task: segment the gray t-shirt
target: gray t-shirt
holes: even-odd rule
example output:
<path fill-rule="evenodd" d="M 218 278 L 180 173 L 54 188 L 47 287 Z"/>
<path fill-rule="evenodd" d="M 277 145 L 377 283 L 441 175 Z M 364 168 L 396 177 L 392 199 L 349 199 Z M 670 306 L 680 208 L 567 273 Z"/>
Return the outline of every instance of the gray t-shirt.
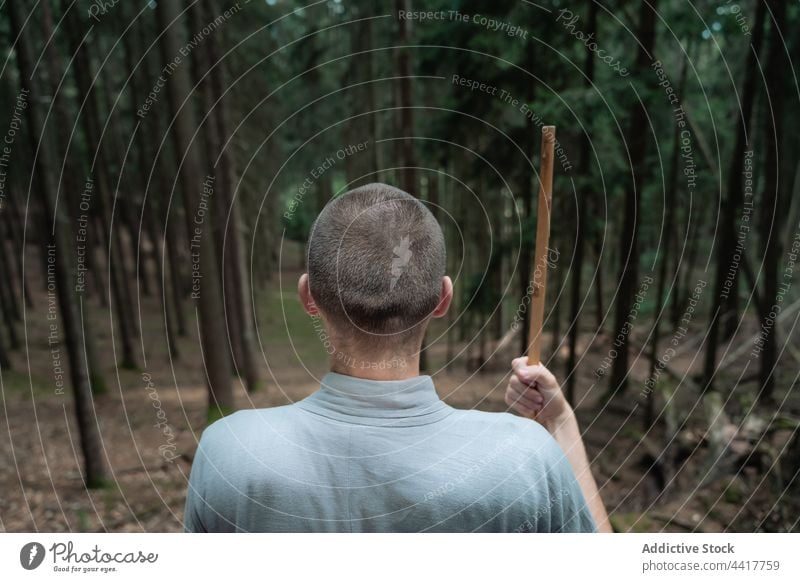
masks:
<path fill-rule="evenodd" d="M 324 376 L 320 390 L 293 405 L 236 412 L 204 430 L 192 467 L 185 511 L 185 530 L 192 532 L 416 532 L 427 531 L 450 532 L 595 532 L 595 526 L 573 472 L 559 445 L 538 423 L 508 414 L 455 409 L 440 400 L 428 375 L 400 381 L 372 381 L 331 373 Z"/>

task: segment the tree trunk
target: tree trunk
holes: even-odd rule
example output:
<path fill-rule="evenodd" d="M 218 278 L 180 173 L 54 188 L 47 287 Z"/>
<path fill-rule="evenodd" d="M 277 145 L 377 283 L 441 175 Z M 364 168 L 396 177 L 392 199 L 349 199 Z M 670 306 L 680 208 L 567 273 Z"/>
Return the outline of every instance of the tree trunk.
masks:
<path fill-rule="evenodd" d="M 677 204 L 677 194 L 678 186 L 677 181 L 681 147 L 680 128 L 676 122 L 673 134 L 673 148 L 670 163 L 664 200 L 665 212 L 663 234 L 661 241 L 662 251 L 660 259 L 653 327 L 651 339 L 651 353 L 649 375 L 649 379 L 655 383 L 654 374 L 659 359 L 658 354 L 658 348 L 660 340 L 660 327 L 662 318 L 667 307 L 664 297 L 672 240 L 675 211 Z M 647 396 L 644 430 L 649 430 L 653 423 L 654 418 L 656 394 L 654 390 Z M 679 101 L 684 93 L 688 64 L 685 59 L 681 66 L 680 77 L 677 89 Z M 673 282 L 677 279 L 677 270 Z"/>
<path fill-rule="evenodd" d="M 781 0 L 768 0 L 773 20 L 770 33 L 767 65 L 765 69 L 767 94 L 770 98 L 766 103 L 771 105 L 771 110 L 764 125 L 765 162 L 760 225 L 760 235 L 764 256 L 764 276 L 763 307 L 760 314 L 762 326 L 770 322 L 773 305 L 778 306 L 782 299 L 778 292 L 784 293 L 790 284 L 785 277 L 779 277 L 779 264 L 782 247 L 779 233 L 783 232 L 782 193 L 780 166 L 781 147 L 785 133 L 784 118 L 784 93 L 786 73 L 789 69 L 782 37 L 788 32 L 786 25 L 786 3 Z M 765 335 L 761 355 L 759 400 L 766 403 L 772 401 L 775 383 L 775 369 L 777 362 L 777 341 L 775 329 L 770 329 Z"/>
<path fill-rule="evenodd" d="M 529 333 L 530 311 L 529 285 L 531 284 L 531 267 L 533 259 L 534 248 L 533 206 L 536 178 L 536 168 L 531 161 L 523 174 L 523 182 L 520 188 L 520 194 L 523 198 L 522 236 L 522 249 L 520 253 L 520 305 L 527 306 L 521 312 L 519 354 L 526 354 L 530 340 Z M 534 150 L 537 146 L 537 135 L 536 126 L 532 116 L 526 116 L 527 121 L 525 149 L 532 160 L 539 159 L 539 154 Z M 526 44 L 526 71 L 532 75 L 537 65 L 533 38 L 529 38 Z M 526 81 L 526 101 L 529 107 L 533 107 L 535 92 L 535 81 L 532 76 L 528 76 Z"/>
<path fill-rule="evenodd" d="M 700 205 L 697 211 L 697 215 L 688 225 L 685 237 L 688 242 L 685 260 L 676 265 L 676 282 L 670 316 L 671 324 L 673 328 L 677 327 L 691 293 L 692 279 L 695 273 L 699 247 L 699 241 L 703 231 L 701 225 L 706 224 L 708 205 Z"/>
<path fill-rule="evenodd" d="M 747 57 L 742 93 L 741 114 L 737 121 L 737 131 L 728 171 L 727 192 L 727 202 L 723 204 L 716 263 L 714 293 L 705 353 L 703 379 L 704 390 L 712 390 L 713 386 L 721 323 L 724 323 L 723 338 L 731 338 L 738 325 L 738 266 L 733 264 L 738 240 L 736 228 L 743 202 L 743 184 L 742 167 L 746 147 L 753 147 L 752 139 L 748 139 L 756 93 L 757 69 L 757 54 L 761 49 L 766 9 L 765 1 L 757 0 L 752 37 Z M 734 270 L 732 276 L 729 276 L 730 268 Z"/>
<path fill-rule="evenodd" d="M 402 167 L 400 175 L 401 189 L 414 196 L 419 196 L 419 184 L 417 179 L 416 164 L 414 153 L 414 125 L 412 103 L 412 83 L 411 79 L 412 71 L 409 50 L 405 48 L 399 48 L 397 53 L 398 91 L 399 135 L 397 157 Z M 398 19 L 398 42 L 402 47 L 410 42 L 409 19 Z M 419 355 L 419 366 L 421 371 L 427 369 L 427 357 L 424 336 Z M 396 0 L 396 7 L 398 11 L 408 11 L 411 7 L 411 0 Z"/>
<path fill-rule="evenodd" d="M 551 285 L 551 297 L 553 302 L 550 314 L 552 335 L 551 342 L 551 358 L 556 358 L 561 340 L 561 312 L 563 279 L 564 275 L 563 269 L 555 264 L 555 285 Z M 549 248 L 557 249 L 557 242 L 559 238 L 559 233 L 555 232 L 551 237 Z M 551 207 L 552 216 L 556 216 L 556 205 L 554 202 Z M 549 258 L 545 264 L 545 269 L 550 269 Z"/>
<path fill-rule="evenodd" d="M 0 269 L 0 277 L 2 277 L 2 283 L 0 283 L 0 292 L 5 302 L 5 309 L 8 309 L 9 321 L 12 325 L 22 320 L 21 313 L 21 307 L 15 289 L 18 278 L 12 266 L 14 263 L 9 260 L 3 260 Z M 5 221 L 0 220 L 0 253 L 4 258 L 8 257 L 6 245 L 7 235 L 5 228 Z M 16 341 L 12 342 L 12 349 L 16 349 L 13 345 Z"/>
<path fill-rule="evenodd" d="M 615 316 L 615 329 L 617 334 L 621 336 L 617 348 L 618 356 L 613 362 L 609 395 L 621 395 L 627 389 L 629 365 L 628 342 L 628 333 L 624 333 L 633 301 L 634 293 L 639 284 L 638 277 L 640 204 L 644 186 L 647 180 L 646 152 L 648 135 L 644 128 L 648 127 L 648 113 L 645 105 L 637 99 L 632 104 L 629 116 L 631 123 L 627 132 L 633 178 L 625 194 L 623 226 L 619 243 L 620 263 L 619 290 Z M 640 43 L 635 68 L 637 75 L 647 75 L 655 40 L 655 18 L 658 2 L 654 0 L 649 3 L 641 3 L 639 30 L 637 36 Z"/>
<path fill-rule="evenodd" d="M 499 199 L 495 202 L 493 211 L 491 212 L 492 228 L 496 250 L 492 262 L 492 270 L 486 275 L 492 279 L 486 282 L 494 288 L 492 295 L 496 300 L 493 310 L 491 332 L 493 340 L 500 340 L 504 334 L 504 315 L 503 302 L 505 283 L 504 269 L 505 259 L 503 226 L 505 222 L 505 198 L 502 192 L 494 193 Z"/>
<path fill-rule="evenodd" d="M 455 316 L 458 312 L 459 306 L 459 293 L 454 290 L 454 294 L 447 315 L 447 325 L 446 348 L 445 367 L 449 371 L 455 357 L 455 340 L 456 336 L 455 321 Z M 458 217 L 458 203 L 453 195 L 454 191 L 453 181 L 447 178 L 444 182 L 443 194 L 445 201 L 442 205 L 449 209 L 452 217 Z M 443 225 L 446 248 L 456 250 L 458 246 L 454 241 L 452 223 L 448 221 Z M 457 263 L 455 252 L 447 252 L 447 271 L 450 276 L 454 276 Z M 446 175 L 449 176 L 449 163 L 445 164 Z"/>
<path fill-rule="evenodd" d="M 595 232 L 594 241 L 594 249 L 597 262 L 596 279 L 594 283 L 595 293 L 595 303 L 596 333 L 603 333 L 603 328 L 605 315 L 604 300 L 604 286 L 603 284 L 604 278 L 602 266 L 602 249 L 603 251 L 602 238 Z"/>
<path fill-rule="evenodd" d="M 149 209 L 149 214 L 154 224 L 165 225 L 159 231 L 166 247 L 166 263 L 162 258 L 161 276 L 165 279 L 166 291 L 165 303 L 172 305 L 172 311 L 177 327 L 178 336 L 187 337 L 187 328 L 183 308 L 181 282 L 185 280 L 183 276 L 184 266 L 188 261 L 179 251 L 176 239 L 177 235 L 176 231 L 180 226 L 180 222 L 176 220 L 172 229 L 168 228 L 168 221 L 165 215 L 162 223 L 162 201 L 153 196 Z M 152 151 L 153 171 L 158 191 L 165 194 L 171 191 L 170 181 L 167 176 L 165 156 L 166 152 L 161 155 Z M 162 118 L 160 114 L 162 107 L 158 112 L 154 111 L 148 117 L 149 131 L 146 135 L 162 136 Z M 139 47 L 150 47 L 145 31 L 144 23 L 140 23 L 137 29 L 137 38 Z M 149 81 L 155 77 L 151 74 L 150 60 L 146 58 L 142 63 L 143 78 Z M 177 357 L 178 349 L 176 344 L 173 349 Z M 175 213 L 180 213 L 177 207 Z M 169 268 L 167 273 L 167 263 Z"/>
<path fill-rule="evenodd" d="M 202 200 L 201 189 L 210 185 L 206 182 L 200 183 L 202 167 L 197 149 L 190 141 L 196 127 L 191 102 L 184 104 L 184 99 L 191 94 L 191 86 L 188 67 L 184 57 L 172 70 L 171 76 L 167 84 L 169 105 L 174 121 L 171 133 L 177 160 L 183 159 L 180 169 L 180 178 L 185 210 L 186 227 L 192 254 L 192 260 L 197 262 L 201 279 L 196 281 L 193 296 L 197 300 L 200 322 L 200 336 L 209 392 L 209 421 L 234 410 L 235 400 L 230 371 L 230 353 L 225 341 L 224 312 L 220 289 L 213 231 L 212 215 L 213 200 L 202 220 L 198 212 Z M 180 5 L 175 2 L 158 2 L 156 11 L 162 35 L 159 43 L 163 62 L 167 66 L 177 58 L 181 58 L 180 49 L 184 44 Z"/>
<path fill-rule="evenodd" d="M 164 236 L 168 260 L 170 265 L 169 276 L 169 284 L 179 336 L 185 338 L 188 334 L 186 320 L 183 308 L 183 300 L 184 298 L 181 287 L 182 277 L 181 279 L 182 267 L 185 262 L 184 258 L 178 249 L 177 224 L 169 229 L 169 224 L 165 221 Z M 158 161 L 159 166 L 157 170 L 161 178 L 161 183 L 168 183 L 162 161 Z M 168 187 L 164 192 L 170 191 Z"/>
<path fill-rule="evenodd" d="M 219 140 L 219 156 L 220 174 L 222 179 L 221 190 L 228 213 L 227 219 L 228 229 L 224 231 L 227 243 L 225 251 L 225 261 L 230 270 L 232 308 L 239 322 L 241 349 L 241 373 L 248 391 L 257 390 L 259 383 L 256 349 L 255 310 L 251 298 L 251 282 L 245 260 L 246 254 L 244 236 L 245 229 L 242 218 L 240 198 L 236 190 L 237 178 L 234 158 L 230 147 L 223 147 L 229 132 L 228 114 L 226 102 L 223 96 L 226 84 L 222 67 L 223 57 L 215 36 L 211 35 L 207 40 L 208 58 L 212 67 L 210 74 L 212 97 L 215 103 L 213 120 L 216 128 L 216 135 Z M 206 14 L 219 14 L 216 0 L 206 0 Z"/>
<path fill-rule="evenodd" d="M 10 215 L 7 221 L 9 228 L 12 245 L 16 249 L 13 253 L 17 272 L 19 275 L 19 282 L 22 287 L 22 292 L 26 307 L 32 310 L 33 302 L 29 285 L 27 282 L 27 274 L 23 267 L 23 258 L 25 249 L 24 244 L 23 237 L 19 230 L 19 226 L 22 222 L 16 196 L 11 196 L 8 208 Z"/>
<path fill-rule="evenodd" d="M 18 319 L 15 313 L 14 305 L 16 302 L 12 288 L 13 280 L 10 276 L 7 261 L 0 261 L 0 277 L 2 277 L 2 281 L 0 281 L 0 310 L 6 323 L 6 328 L 8 332 L 9 343 L 10 349 L 14 350 L 19 349 L 20 345 L 18 334 L 16 328 L 16 323 Z M 0 229 L 0 242 L 3 242 L 0 250 L 4 250 L 5 245 L 2 236 L 2 229 Z"/>
<path fill-rule="evenodd" d="M 7 371 L 11 369 L 11 366 L 5 346 L 5 340 L 3 337 L 2 333 L 0 333 L 0 369 Z M 4 319 L 8 325 L 9 323 L 4 313 L 2 319 Z"/>
<path fill-rule="evenodd" d="M 364 67 L 364 79 L 368 82 L 365 86 L 367 111 L 372 112 L 376 111 L 376 83 L 371 81 L 375 78 L 375 69 L 374 64 L 375 54 L 373 50 L 374 42 L 372 19 L 365 19 L 363 26 L 362 36 L 364 43 L 363 49 L 366 53 L 362 59 Z M 367 132 L 363 139 L 370 139 L 370 144 L 366 153 L 367 169 L 371 174 L 370 181 L 381 182 L 380 167 L 378 157 L 378 149 L 377 140 L 379 140 L 377 122 L 379 113 L 369 113 L 366 117 L 366 124 Z"/>
<path fill-rule="evenodd" d="M 56 200 L 62 199 L 69 210 L 68 214 L 72 224 L 77 224 L 80 213 L 78 197 L 81 189 L 77 179 L 80 170 L 69 160 L 69 134 L 66 130 L 71 124 L 64 97 L 59 90 L 60 81 L 63 75 L 60 59 L 53 40 L 46 45 L 46 63 L 56 121 L 61 130 L 57 132 L 57 153 L 53 162 L 57 165 L 60 157 L 62 163 L 59 175 L 58 186 L 64 185 L 62 198 L 61 192 L 56 191 Z M 94 395 L 107 394 L 108 390 L 99 368 L 95 336 L 92 332 L 93 325 L 89 316 L 82 319 L 81 335 L 90 372 L 91 385 Z M 42 2 L 43 38 L 54 39 L 52 14 L 49 2 Z M 91 255 L 91 242 L 83 241 L 84 247 L 84 257 Z M 76 244 L 75 233 L 71 227 L 69 232 Z M 89 258 L 90 266 L 93 262 Z"/>
<path fill-rule="evenodd" d="M 85 43 L 81 44 L 82 34 L 82 20 L 76 7 L 70 10 L 69 0 L 62 0 L 62 9 L 65 15 L 66 28 L 70 49 L 75 56 L 73 69 L 76 77 L 79 93 L 79 97 L 84 104 L 84 111 L 81 117 L 85 137 L 91 153 L 92 147 L 96 148 L 91 170 L 97 175 L 92 202 L 97 201 L 104 239 L 107 245 L 111 288 L 113 296 L 113 305 L 116 310 L 122 349 L 121 367 L 131 369 L 137 367 L 134 353 L 135 327 L 133 309 L 126 295 L 126 287 L 131 278 L 127 271 L 120 242 L 113 234 L 109 202 L 112 198 L 111 181 L 108 171 L 108 164 L 103 152 L 98 109 L 95 94 L 92 87 L 94 77 Z"/>
<path fill-rule="evenodd" d="M 370 113 L 376 110 L 376 91 L 373 44 L 373 21 L 362 7 L 355 2 L 352 6 L 352 17 L 357 20 L 350 38 L 351 51 L 355 56 L 349 58 L 347 82 L 357 85 L 348 90 L 352 92 L 352 101 L 350 105 L 350 115 L 356 116 L 347 123 L 345 130 L 349 132 L 348 144 L 368 141 L 366 151 L 356 156 L 349 156 L 345 159 L 347 180 L 351 188 L 361 184 L 380 181 L 378 169 L 377 150 L 377 113 Z"/>
<path fill-rule="evenodd" d="M 403 167 L 401 173 L 401 188 L 412 195 L 418 195 L 418 186 L 413 142 L 414 128 L 412 101 L 412 84 L 411 77 L 412 73 L 409 50 L 405 48 L 399 48 L 397 56 L 399 125 L 400 131 L 398 143 L 399 149 L 397 158 Z M 409 24 L 409 19 L 398 19 L 398 44 L 402 46 L 410 43 Z M 397 11 L 409 11 L 411 7 L 411 0 L 396 0 Z"/>
<path fill-rule="evenodd" d="M 162 175 L 157 168 L 157 162 L 151 147 L 151 135 L 159 136 L 158 126 L 157 119 L 145 119 L 140 122 L 140 129 L 136 139 L 138 163 L 140 179 L 136 185 L 142 194 L 142 216 L 139 224 L 146 223 L 145 227 L 151 244 L 156 265 L 156 276 L 164 320 L 165 333 L 171 358 L 179 359 L 179 351 L 174 332 L 175 309 L 170 298 L 170 290 L 162 252 L 162 238 L 156 209 L 157 201 L 155 197 L 157 187 L 148 192 L 149 178 L 155 174 L 157 184 L 164 186 L 161 181 Z M 130 94 L 133 111 L 143 102 L 140 80 L 147 82 L 152 78 L 148 64 L 148 55 L 144 55 L 139 72 L 135 70 L 134 54 L 138 53 L 144 45 L 141 41 L 143 37 L 143 21 L 135 24 L 138 34 L 139 44 L 134 51 L 134 38 L 130 32 L 122 36 L 124 47 L 126 67 L 130 75 Z M 161 188 L 161 192 L 167 192 L 167 188 Z M 147 130 L 154 130 L 152 134 Z"/>
<path fill-rule="evenodd" d="M 123 271 L 132 283 L 122 288 L 126 305 L 130 306 L 130 320 L 131 330 L 135 337 L 140 337 L 137 319 L 134 315 L 134 301 L 132 291 L 142 285 L 142 293 L 148 296 L 152 295 L 146 269 L 142 268 L 144 258 L 140 251 L 140 232 L 135 218 L 137 214 L 133 192 L 127 188 L 127 182 L 122 178 L 127 170 L 124 157 L 117 159 L 112 155 L 105 154 L 105 161 L 111 168 L 114 161 L 118 169 L 118 177 L 112 188 L 114 195 L 114 203 L 111 209 L 109 227 L 114 227 L 118 233 L 119 255 L 125 262 Z M 99 87 L 95 79 L 95 89 L 101 94 L 107 115 L 105 136 L 112 152 L 117 156 L 126 156 L 127 148 L 118 119 L 114 113 L 113 89 L 107 63 L 99 72 L 102 83 Z M 123 233 L 123 226 L 128 232 L 127 241 Z M 128 273 L 135 273 L 130 279 Z"/>
<path fill-rule="evenodd" d="M 81 449 L 84 459 L 84 473 L 86 486 L 91 488 L 100 487 L 106 482 L 107 469 L 102 450 L 102 443 L 94 413 L 89 372 L 81 345 L 79 305 L 74 290 L 72 261 L 69 251 L 72 246 L 69 233 L 69 228 L 63 205 L 57 204 L 52 162 L 47 140 L 43 134 L 43 122 L 38 108 L 41 101 L 36 79 L 32 77 L 33 68 L 27 34 L 23 33 L 19 2 L 6 2 L 12 37 L 17 39 L 15 50 L 21 86 L 28 94 L 29 106 L 25 109 L 29 125 L 27 133 L 36 161 L 35 173 L 39 181 L 38 191 L 43 212 L 42 233 L 46 240 L 48 286 L 52 285 L 50 292 L 56 294 L 63 323 L 64 341 L 67 347 L 70 371 Z M 51 325 L 57 325 L 57 321 L 51 320 Z M 51 350 L 61 349 L 51 345 Z"/>
<path fill-rule="evenodd" d="M 16 332 L 16 324 L 6 306 L 4 295 L 0 297 L 0 321 L 4 322 L 4 327 L 8 330 L 9 340 L 11 344 L 11 349 L 16 349 L 14 344 L 18 345 L 18 338 Z M 0 330 L 0 372 L 9 370 L 11 366 L 6 347 L 4 335 Z M 5 239 L 2 235 L 2 229 L 0 228 L 0 251 L 5 251 Z M 0 271 L 7 264 L 3 260 L 0 265 Z M 4 282 L 0 282 L 0 286 L 5 287 Z M 11 283 L 10 278 L 5 281 Z M 2 226 L 2 220 L 0 220 L 0 227 Z M 0 276 L 5 276 L 1 272 Z"/>
<path fill-rule="evenodd" d="M 568 338 L 568 352 L 565 371 L 567 399 L 571 404 L 575 405 L 576 363 L 577 341 L 580 333 L 581 293 L 587 218 L 586 205 L 591 203 L 592 194 L 591 181 L 592 173 L 591 142 L 588 130 L 581 136 L 580 145 L 580 161 L 584 168 L 586 184 L 580 191 L 576 204 L 576 214 L 578 222 L 575 242 L 574 259 L 570 283 L 570 330 Z M 587 8 L 588 12 L 586 30 L 587 36 L 595 37 L 597 29 L 597 2 L 589 0 Z M 594 53 L 588 50 L 585 55 L 584 68 L 587 89 L 591 91 L 594 78 Z"/>
<path fill-rule="evenodd" d="M 236 304 L 236 295 L 227 284 L 231 277 L 230 253 L 225 252 L 226 241 L 223 230 L 227 213 L 227 184 L 218 169 L 217 158 L 221 145 L 221 138 L 218 133 L 218 128 L 214 120 L 214 98 L 210 84 L 209 63 L 207 44 L 214 35 L 204 40 L 204 45 L 191 54 L 191 69 L 194 86 L 192 91 L 200 97 L 200 109 L 198 113 L 201 117 L 200 126 L 196 139 L 203 145 L 201 159 L 203 174 L 212 179 L 214 186 L 213 204 L 218 218 L 214 223 L 212 230 L 216 255 L 219 259 L 218 264 L 222 294 L 225 338 L 231 358 L 231 365 L 234 375 L 243 376 L 239 371 L 242 362 L 241 321 Z M 195 2 L 187 11 L 190 35 L 195 34 L 205 25 L 203 2 Z"/>
<path fill-rule="evenodd" d="M 586 212 L 585 208 L 590 194 L 587 192 L 577 200 L 577 229 L 574 253 L 574 262 L 572 266 L 570 294 L 570 328 L 568 338 L 568 352 L 565 366 L 566 388 L 566 395 L 569 402 L 575 405 L 575 386 L 577 379 L 576 371 L 577 359 L 577 343 L 580 332 L 581 292 L 582 275 L 584 259 L 584 236 L 586 217 Z M 580 158 L 586 164 L 586 158 Z"/>

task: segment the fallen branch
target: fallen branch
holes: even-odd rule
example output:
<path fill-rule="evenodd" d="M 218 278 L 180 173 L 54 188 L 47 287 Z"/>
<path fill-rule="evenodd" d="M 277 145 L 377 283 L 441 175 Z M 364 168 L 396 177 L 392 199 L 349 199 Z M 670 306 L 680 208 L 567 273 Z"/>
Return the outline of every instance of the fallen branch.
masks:
<path fill-rule="evenodd" d="M 728 366 L 734 362 L 739 360 L 742 355 L 752 348 L 753 344 L 760 334 L 760 332 L 751 336 L 750 340 L 746 342 L 742 342 L 739 348 L 723 356 L 717 368 L 717 372 Z M 800 298 L 784 309 L 783 309 L 776 319 L 776 323 L 783 322 L 791 315 L 800 310 Z"/>

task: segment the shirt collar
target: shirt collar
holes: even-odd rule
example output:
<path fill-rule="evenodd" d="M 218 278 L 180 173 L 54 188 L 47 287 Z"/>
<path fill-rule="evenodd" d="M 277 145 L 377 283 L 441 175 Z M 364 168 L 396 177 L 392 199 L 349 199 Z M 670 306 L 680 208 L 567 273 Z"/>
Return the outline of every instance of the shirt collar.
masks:
<path fill-rule="evenodd" d="M 418 376 L 402 380 L 380 381 L 363 379 L 331 372 L 322 377 L 320 390 L 298 403 L 300 407 L 323 416 L 357 424 L 388 425 L 401 425 L 405 426 L 427 424 L 438 421 L 452 413 L 453 409 L 440 400 L 430 376 Z"/>

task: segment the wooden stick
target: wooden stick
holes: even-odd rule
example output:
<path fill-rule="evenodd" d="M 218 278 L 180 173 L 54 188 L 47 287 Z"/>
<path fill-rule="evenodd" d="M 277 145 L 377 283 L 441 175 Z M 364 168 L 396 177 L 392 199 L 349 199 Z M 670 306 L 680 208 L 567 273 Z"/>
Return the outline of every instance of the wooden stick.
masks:
<path fill-rule="evenodd" d="M 552 190 L 554 163 L 555 126 L 543 126 L 542 131 L 542 136 L 540 170 L 540 187 L 538 195 L 538 206 L 536 238 L 532 269 L 533 275 L 529 334 L 530 342 L 528 349 L 527 358 L 528 365 L 535 365 L 541 363 L 541 338 L 543 327 L 544 311 L 548 263 L 548 249 L 550 230 L 550 220 L 552 204 Z"/>

